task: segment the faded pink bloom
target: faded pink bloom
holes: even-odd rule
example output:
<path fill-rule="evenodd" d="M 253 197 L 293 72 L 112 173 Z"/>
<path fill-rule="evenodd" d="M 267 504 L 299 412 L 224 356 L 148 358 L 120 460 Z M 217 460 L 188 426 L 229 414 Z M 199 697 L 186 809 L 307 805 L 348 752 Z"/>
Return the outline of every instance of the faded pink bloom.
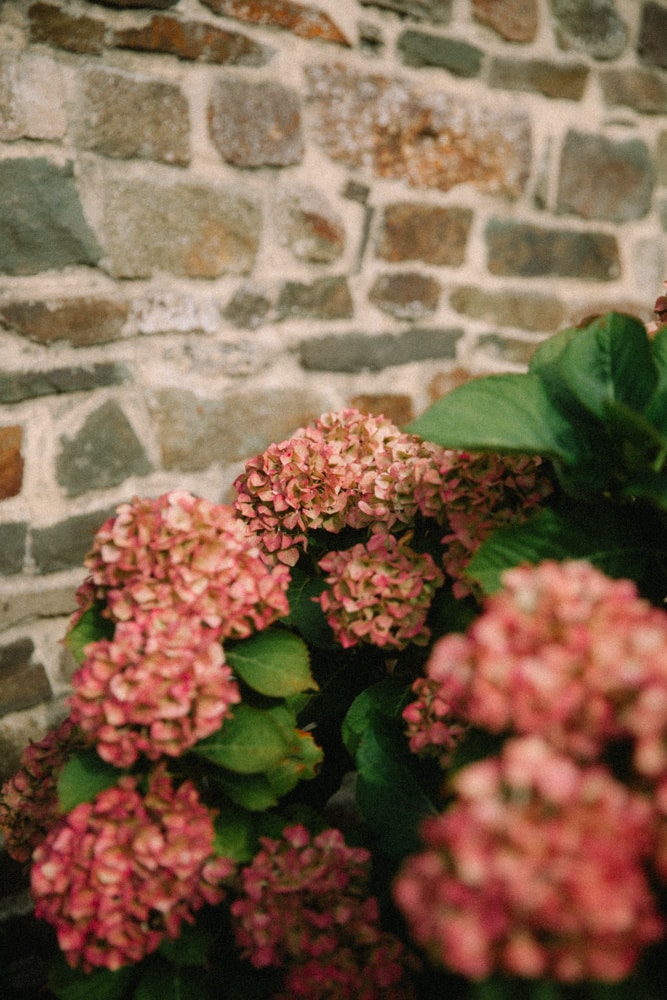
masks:
<path fill-rule="evenodd" d="M 205 903 L 216 904 L 224 897 L 221 882 L 232 874 L 235 865 L 227 858 L 214 857 L 214 829 L 210 812 L 200 801 L 195 787 L 187 781 L 175 789 L 163 766 L 149 774 L 147 792 L 141 795 L 138 779 L 124 775 L 116 786 L 101 792 L 93 802 L 81 803 L 65 816 L 35 851 L 31 879 L 36 915 L 52 924 L 67 962 L 88 972 L 99 966 L 113 970 L 140 961 L 158 948 L 163 939 L 176 939 L 184 922 L 193 922 L 193 913 Z"/>
<path fill-rule="evenodd" d="M 453 780 L 455 803 L 444 813 L 423 823 L 424 851 L 406 860 L 394 885 L 394 895 L 416 942 L 425 948 L 432 960 L 470 978 L 481 979 L 495 973 L 573 982 L 582 980 L 619 981 L 628 976 L 644 948 L 662 937 L 665 929 L 643 869 L 654 848 L 655 825 L 651 801 L 617 782 L 601 764 L 581 767 L 537 736 L 508 740 L 500 756 L 464 767 Z"/>
<path fill-rule="evenodd" d="M 554 745 L 584 760 L 598 757 L 610 741 L 625 738 L 634 742 L 634 761 L 637 772 L 653 781 L 667 772 L 667 614 L 639 597 L 633 581 L 611 579 L 584 561 L 544 562 L 536 567 L 517 567 L 503 574 L 503 589 L 487 600 L 482 614 L 475 620 L 465 636 L 447 635 L 436 643 L 426 667 L 427 680 L 416 681 L 417 704 L 409 712 L 410 733 L 414 748 L 428 746 L 427 732 L 437 733 L 438 723 L 449 724 L 453 712 L 468 723 L 494 732 L 540 733 Z"/>
<path fill-rule="evenodd" d="M 201 739 L 217 730 L 241 697 L 238 686 L 225 662 L 218 630 L 209 628 L 197 617 L 168 606 L 164 609 L 138 612 L 132 620 L 118 622 L 112 640 L 103 639 L 86 645 L 84 661 L 74 675 L 70 706 L 72 718 L 96 745 L 100 757 L 120 768 L 130 767 L 142 753 L 154 761 L 163 755 L 179 756 Z"/>
<path fill-rule="evenodd" d="M 290 573 L 283 567 L 267 567 L 258 540 L 230 506 L 215 504 L 182 491 L 173 491 L 153 500 L 136 500 L 119 506 L 116 516 L 109 519 L 97 532 L 93 548 L 84 562 L 92 574 L 80 589 L 79 600 L 83 608 L 90 606 L 94 598 L 103 600 L 113 621 L 129 621 L 139 612 L 170 608 L 193 617 L 197 616 L 209 627 L 217 630 L 220 639 L 243 639 L 288 613 L 287 589 Z"/>
<path fill-rule="evenodd" d="M 435 592 L 445 580 L 430 555 L 419 553 L 409 547 L 407 537 L 398 540 L 394 535 L 377 532 L 365 543 L 360 543 L 347 550 L 330 552 L 317 563 L 324 572 L 329 589 L 322 592 L 318 599 L 337 640 L 345 648 L 364 643 L 401 649 L 411 643 L 425 646 L 431 634 L 425 620 Z"/>
<path fill-rule="evenodd" d="M 0 830 L 4 837 L 4 845 L 10 857 L 19 862 L 29 861 L 34 849 L 42 842 L 59 817 L 57 782 L 62 768 L 72 754 L 85 745 L 84 738 L 71 719 L 67 717 L 58 727 L 48 733 L 42 740 L 30 743 L 21 756 L 21 765 L 16 774 L 5 782 L 0 793 Z"/>
<path fill-rule="evenodd" d="M 340 831 L 330 828 L 313 837 L 301 824 L 285 828 L 282 839 L 261 838 L 262 848 L 240 874 L 242 895 L 230 905 L 235 939 L 243 954 L 257 969 L 272 966 L 285 968 L 285 989 L 278 997 L 294 996 L 308 1000 L 340 1000 L 359 996 L 369 1000 L 380 1000 L 384 997 L 406 1000 L 413 994 L 404 977 L 406 957 L 399 941 L 380 929 L 377 899 L 366 895 L 370 855 L 364 848 L 348 848 Z"/>

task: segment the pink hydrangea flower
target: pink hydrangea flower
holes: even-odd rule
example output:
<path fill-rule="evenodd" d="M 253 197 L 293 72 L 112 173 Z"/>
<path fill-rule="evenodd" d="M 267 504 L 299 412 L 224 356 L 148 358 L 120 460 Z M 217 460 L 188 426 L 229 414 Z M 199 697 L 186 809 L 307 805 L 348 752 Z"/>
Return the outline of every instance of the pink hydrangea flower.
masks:
<path fill-rule="evenodd" d="M 153 500 L 136 500 L 119 506 L 116 516 L 109 519 L 97 532 L 93 547 L 85 561 L 91 576 L 80 589 L 79 600 L 85 609 L 96 596 L 105 602 L 113 620 L 130 621 L 138 612 L 171 607 L 183 614 L 197 616 L 211 628 L 216 629 L 220 638 L 243 639 L 288 613 L 289 608 L 286 594 L 290 573 L 284 566 L 268 567 L 259 542 L 230 506 L 215 504 L 182 491 L 173 491 Z"/>
<path fill-rule="evenodd" d="M 216 904 L 224 897 L 221 883 L 231 875 L 234 867 L 230 859 L 213 856 L 214 831 L 211 813 L 200 801 L 196 789 L 188 781 L 175 788 L 163 767 L 158 767 L 149 777 L 146 794 L 140 792 L 137 779 L 124 775 L 116 786 L 101 792 L 93 802 L 81 803 L 65 816 L 35 851 L 31 879 L 36 915 L 54 926 L 60 947 L 70 965 L 88 972 L 99 966 L 113 970 L 139 961 L 158 948 L 163 939 L 176 939 L 184 922 L 192 922 L 194 913 L 205 903 Z"/>
<path fill-rule="evenodd" d="M 39 741 L 30 743 L 21 756 L 20 767 L 16 774 L 5 782 L 0 793 L 0 829 L 4 837 L 4 846 L 11 858 L 20 862 L 28 862 L 34 850 L 44 839 L 59 817 L 57 786 L 58 777 L 65 763 L 74 752 L 85 745 L 84 738 L 71 719 L 67 717 L 60 725 Z"/>
<path fill-rule="evenodd" d="M 265 452 L 246 463 L 245 470 L 233 485 L 237 491 L 236 510 L 263 539 L 267 549 L 276 559 L 293 565 L 308 542 L 307 533 L 317 529 L 338 534 L 344 527 L 369 528 L 379 525 L 386 530 L 397 524 L 410 525 L 418 511 L 414 493 L 415 482 L 432 467 L 436 471 L 443 449 L 401 431 L 385 417 L 365 415 L 354 409 L 347 409 L 337 413 L 325 414 L 312 425 L 299 429 L 290 439 L 270 446 Z"/>
<path fill-rule="evenodd" d="M 365 543 L 360 543 L 347 550 L 330 552 L 318 562 L 329 588 L 321 593 L 318 599 L 337 640 L 345 649 L 363 642 L 382 647 L 403 648 L 410 643 L 425 645 L 431 634 L 425 620 L 435 592 L 444 582 L 444 577 L 429 554 L 419 553 L 409 547 L 405 536 L 400 541 L 394 535 L 377 532 Z"/>
<path fill-rule="evenodd" d="M 639 597 L 633 581 L 611 579 L 584 561 L 544 562 L 536 567 L 518 567 L 503 574 L 503 589 L 492 596 L 465 636 L 447 635 L 436 643 L 426 667 L 427 680 L 416 681 L 417 705 L 409 710 L 410 733 L 415 749 L 428 745 L 427 730 L 436 733 L 439 722 L 447 726 L 453 715 L 492 732 L 541 733 L 555 745 L 585 760 L 598 757 L 610 741 L 624 738 L 633 740 L 636 771 L 654 781 L 667 771 L 667 614 Z"/>
<path fill-rule="evenodd" d="M 155 761 L 162 755 L 179 756 L 201 739 L 217 730 L 241 697 L 231 670 L 224 660 L 224 652 L 217 629 L 208 628 L 199 618 L 168 607 L 135 614 L 134 620 L 118 622 L 112 640 L 104 639 L 88 644 L 85 649 L 85 659 L 73 677 L 73 692 L 70 698 L 71 716 L 91 741 L 95 741 L 100 757 L 120 768 L 130 767 L 141 753 Z"/>
<path fill-rule="evenodd" d="M 242 895 L 231 904 L 234 937 L 243 954 L 256 968 L 281 967 L 286 970 L 285 989 L 279 997 L 295 996 L 309 1000 L 340 1000 L 357 995 L 370 1000 L 409 998 L 412 990 L 404 980 L 406 957 L 398 940 L 380 929 L 377 899 L 366 894 L 370 855 L 365 849 L 347 847 L 340 831 L 330 828 L 313 837 L 301 824 L 285 828 L 282 839 L 261 838 L 262 848 L 240 874 Z"/>
<path fill-rule="evenodd" d="M 406 861 L 394 885 L 394 895 L 416 942 L 426 949 L 432 960 L 472 979 L 483 979 L 495 972 L 538 979 L 619 981 L 628 976 L 645 946 L 662 938 L 665 928 L 643 868 L 653 849 L 655 825 L 651 801 L 617 782 L 601 764 L 581 767 L 537 736 L 508 740 L 500 756 L 464 767 L 454 779 L 455 802 L 443 815 L 426 820 L 422 830 L 426 849 Z"/>

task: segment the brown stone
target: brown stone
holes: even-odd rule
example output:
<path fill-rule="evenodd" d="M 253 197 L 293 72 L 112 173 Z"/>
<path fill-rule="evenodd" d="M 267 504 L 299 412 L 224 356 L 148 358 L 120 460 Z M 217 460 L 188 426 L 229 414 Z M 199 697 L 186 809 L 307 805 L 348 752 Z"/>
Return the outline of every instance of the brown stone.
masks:
<path fill-rule="evenodd" d="M 208 119 L 211 138 L 223 160 L 237 167 L 284 166 L 300 162 L 303 156 L 303 146 L 299 98 L 296 92 L 272 81 L 249 82 L 239 78 L 220 78 L 214 82 L 208 112 Z"/>
<path fill-rule="evenodd" d="M 457 312 L 501 326 L 511 326 L 533 331 L 554 331 L 562 326 L 565 313 L 562 303 L 556 296 L 541 293 L 508 289 L 489 291 L 471 286 L 461 286 L 453 291 L 450 297 L 450 303 Z"/>
<path fill-rule="evenodd" d="M 397 318 L 409 320 L 417 320 L 433 314 L 437 308 L 441 289 L 440 285 L 434 277 L 412 272 L 379 275 L 375 280 L 369 294 L 369 300 L 380 309 Z"/>
<path fill-rule="evenodd" d="M 0 427 L 0 501 L 17 495 L 21 492 L 24 465 L 21 453 L 22 437 L 22 429 L 19 425 Z"/>
<path fill-rule="evenodd" d="M 416 260 L 435 265 L 459 266 L 464 262 L 466 244 L 473 216 L 472 210 L 453 207 L 449 208 L 422 203 L 400 202 L 385 206 L 382 222 L 382 226 L 377 248 L 377 255 L 383 259 L 392 262 Z"/>
<path fill-rule="evenodd" d="M 42 664 L 37 664 L 30 662 L 34 651 L 34 644 L 29 638 L 21 638 L 0 648 L 0 717 L 5 715 L 31 707 L 51 699 L 52 693 L 46 672 Z"/>
<path fill-rule="evenodd" d="M 277 221 L 280 240 L 288 245 L 296 258 L 317 263 L 329 263 L 340 258 L 345 246 L 345 230 L 341 219 L 332 209 L 324 196 L 315 188 L 309 187 L 299 191 L 289 192 L 278 202 Z"/>
<path fill-rule="evenodd" d="M 622 222 L 642 218 L 650 210 L 653 184 L 653 172 L 650 155 L 646 145 L 640 138 L 616 142 L 604 136 L 587 134 L 571 130 L 566 134 L 561 160 L 556 210 L 563 213 L 572 212 L 586 219 L 602 219 L 614 222 Z"/>
<path fill-rule="evenodd" d="M 485 229 L 489 272 L 494 275 L 530 277 L 547 276 L 571 277 L 582 280 L 611 281 L 618 277 L 621 269 L 618 243 L 615 237 L 609 233 L 547 228 L 511 220 L 491 219 Z"/>
<path fill-rule="evenodd" d="M 538 345 L 539 341 L 522 339 L 515 337 L 506 337 L 493 333 L 480 336 L 477 345 L 482 354 L 495 362 L 507 363 L 526 367 Z"/>
<path fill-rule="evenodd" d="M 491 88 L 539 93 L 553 99 L 564 99 L 577 101 L 582 98 L 589 75 L 589 68 L 582 64 L 559 64 L 540 59 L 528 60 L 516 60 L 496 57 L 491 63 L 488 79 Z"/>
<path fill-rule="evenodd" d="M 349 46 L 349 41 L 328 15 L 310 4 L 306 5 L 286 0 L 202 0 L 206 5 L 217 14 L 238 19 L 244 22 L 287 29 L 297 36 Z"/>
<path fill-rule="evenodd" d="M 437 373 L 430 382 L 428 386 L 428 396 L 430 401 L 434 402 L 448 393 L 469 381 L 473 378 L 472 372 L 465 368 L 457 367 L 450 371 Z"/>
<path fill-rule="evenodd" d="M 360 74 L 339 64 L 323 64 L 306 69 L 312 113 L 312 136 L 332 159 L 354 167 L 370 167 L 376 176 L 405 181 L 411 185 L 447 190 L 465 182 L 482 192 L 517 197 L 522 193 L 528 176 L 532 156 L 529 119 L 525 111 L 481 104 L 455 92 L 438 91 L 430 87 L 421 90 L 406 81 L 377 74 Z"/>
<path fill-rule="evenodd" d="M 600 74 L 603 97 L 608 107 L 625 106 L 633 108 L 642 113 L 657 114 L 667 114 L 667 84 L 657 72 L 630 67 L 625 69 L 615 69 L 607 70 Z"/>
<path fill-rule="evenodd" d="M 538 15 L 537 0 L 472 0 L 472 9 L 473 17 L 479 22 L 490 27 L 506 40 L 513 42 L 525 43 L 534 41 L 537 33 L 538 25 Z"/>
<path fill-rule="evenodd" d="M 100 54 L 104 46 L 105 26 L 103 21 L 81 15 L 73 15 L 60 7 L 47 3 L 39 2 L 32 5 L 28 11 L 30 41 L 46 43 L 72 52 L 86 54 Z"/>
<path fill-rule="evenodd" d="M 353 316 L 353 303 L 347 280 L 342 276 L 325 276 L 310 283 L 290 281 L 283 284 L 280 291 L 276 308 L 276 318 L 280 320 L 296 318 L 345 319 Z"/>
<path fill-rule="evenodd" d="M 206 63 L 257 66 L 264 65 L 271 57 L 274 51 L 237 32 L 224 30 L 203 22 L 182 21 L 174 17 L 156 14 L 145 27 L 119 30 L 114 33 L 113 40 L 115 46 L 134 50 L 172 54 L 183 60 L 198 60 Z"/>
<path fill-rule="evenodd" d="M 364 394 L 352 397 L 349 401 L 350 405 L 361 412 L 378 416 L 383 415 L 392 421 L 396 426 L 401 427 L 407 424 L 414 419 L 415 414 L 412 400 L 410 396 L 403 394 Z"/>
<path fill-rule="evenodd" d="M 0 306 L 0 323 L 29 339 L 45 345 L 64 339 L 76 347 L 85 347 L 114 340 L 120 337 L 129 312 L 127 304 L 107 299 L 98 299 L 91 296 L 70 299 L 15 301 Z"/>

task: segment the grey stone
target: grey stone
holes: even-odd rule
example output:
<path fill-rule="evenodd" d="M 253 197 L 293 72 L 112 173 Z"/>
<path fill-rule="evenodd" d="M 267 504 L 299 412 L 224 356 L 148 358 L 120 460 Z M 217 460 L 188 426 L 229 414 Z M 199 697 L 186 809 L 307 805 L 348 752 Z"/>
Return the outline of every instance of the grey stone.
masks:
<path fill-rule="evenodd" d="M 545 228 L 515 221 L 492 219 L 487 225 L 485 232 L 488 257 L 488 269 L 493 275 L 527 277 L 548 276 L 571 277 L 586 281 L 611 281 L 620 275 L 620 259 L 618 245 L 615 237 L 607 233 Z"/>
<path fill-rule="evenodd" d="M 452 0 L 360 0 L 362 6 L 376 7 L 404 16 L 408 16 L 415 19 L 429 21 L 439 24 L 448 24 L 451 19 Z"/>
<path fill-rule="evenodd" d="M 449 39 L 413 30 L 403 31 L 397 41 L 397 48 L 405 65 L 419 67 L 426 66 L 444 69 L 457 76 L 466 77 L 477 77 L 481 69 L 483 54 L 481 49 L 456 39 Z"/>
<path fill-rule="evenodd" d="M 241 287 L 235 293 L 223 312 L 224 317 L 233 325 L 242 329 L 255 329 L 261 326 L 271 307 L 270 301 L 262 294 L 249 288 Z"/>
<path fill-rule="evenodd" d="M 28 526 L 26 522 L 0 524 L 0 572 L 4 577 L 22 572 L 26 546 Z"/>
<path fill-rule="evenodd" d="M 254 168 L 262 166 L 285 166 L 301 162 L 304 149 L 301 127 L 300 102 L 296 92 L 272 81 L 249 82 L 239 78 L 219 78 L 214 83 L 209 104 L 208 119 L 211 138 L 222 159 L 235 166 L 243 168 Z"/>
<path fill-rule="evenodd" d="M 639 56 L 644 63 L 662 69 L 667 69 L 667 9 L 662 5 L 649 0 L 643 3 L 637 50 Z"/>
<path fill-rule="evenodd" d="M 44 528 L 32 528 L 31 533 L 31 552 L 36 572 L 43 574 L 57 572 L 82 566 L 84 558 L 91 549 L 95 533 L 108 518 L 115 514 L 115 507 L 79 515 L 75 515 L 65 520 Z"/>
<path fill-rule="evenodd" d="M 463 333 L 461 328 L 443 329 L 419 329 L 413 328 L 399 334 L 389 334 L 371 335 L 356 333 L 326 336 L 302 341 L 299 352 L 300 362 L 305 370 L 353 373 L 368 371 L 379 371 L 392 366 L 433 359 L 452 359 L 456 357 L 456 346 Z"/>
<path fill-rule="evenodd" d="M 125 380 L 127 373 L 123 366 L 112 363 L 100 362 L 87 367 L 69 367 L 57 368 L 42 372 L 27 371 L 10 373 L 0 371 L 0 404 L 15 403 L 28 399 L 71 392 L 86 391 L 105 386 L 120 384 Z"/>
<path fill-rule="evenodd" d="M 281 287 L 276 308 L 276 319 L 299 318 L 344 319 L 353 316 L 353 304 L 347 281 L 343 276 L 326 276 L 309 283 L 288 281 Z"/>
<path fill-rule="evenodd" d="M 551 8 L 558 29 L 559 43 L 565 48 L 571 48 L 586 52 L 595 59 L 604 60 L 616 58 L 623 52 L 628 38 L 627 27 L 618 14 L 614 0 L 551 0 Z"/>
<path fill-rule="evenodd" d="M 557 203 L 557 210 L 562 213 L 572 212 L 586 219 L 598 219 L 621 222 L 642 218 L 650 209 L 654 178 L 650 153 L 645 143 L 637 138 L 616 143 L 604 136 L 584 134 L 570 129 L 566 136 L 561 159 Z"/>

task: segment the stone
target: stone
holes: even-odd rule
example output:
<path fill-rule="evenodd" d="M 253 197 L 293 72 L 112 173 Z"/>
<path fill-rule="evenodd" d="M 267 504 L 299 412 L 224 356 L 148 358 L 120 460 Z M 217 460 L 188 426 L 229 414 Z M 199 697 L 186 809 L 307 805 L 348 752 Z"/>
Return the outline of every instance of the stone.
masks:
<path fill-rule="evenodd" d="M 287 438 L 298 428 L 311 422 L 327 409 L 326 397 L 306 389 L 288 387 L 248 389 L 220 394 L 215 398 L 203 398 L 185 389 L 163 389 L 156 392 L 151 402 L 152 415 L 158 430 L 163 466 L 166 470 L 201 471 L 217 464 L 226 464 L 249 458 L 261 452 L 270 444 Z"/>
<path fill-rule="evenodd" d="M 289 0 L 203 0 L 204 4 L 216 13 L 228 17 L 232 17 L 247 23 L 287 29 L 296 36 L 348 46 L 350 42 L 329 15 L 313 5 L 293 2 Z"/>
<path fill-rule="evenodd" d="M 31 580 L 25 577 L 20 580 L 2 581 L 2 589 L 0 593 L 0 631 L 9 628 L 22 622 L 43 618 L 69 617 L 76 610 L 75 585 L 55 582 L 51 586 L 42 578 Z M 21 542 L 21 566 L 22 565 L 27 525 L 7 525 L 15 530 L 12 538 L 0 527 L 0 546 L 5 540 L 5 535 L 18 551 Z M 20 572 L 20 565 L 19 570 L 11 568 L 10 573 Z M 3 578 L 7 571 L 3 570 Z"/>
<path fill-rule="evenodd" d="M 127 373 L 123 366 L 112 363 L 101 362 L 84 367 L 68 366 L 41 371 L 28 371 L 0 372 L 0 403 L 9 404 L 49 395 L 59 395 L 63 393 L 87 391 L 106 386 L 119 384 L 126 380 Z"/>
<path fill-rule="evenodd" d="M 347 281 L 343 276 L 326 276 L 309 283 L 290 281 L 284 283 L 280 289 L 276 309 L 276 319 L 281 320 L 293 318 L 346 319 L 353 315 L 353 304 Z"/>
<path fill-rule="evenodd" d="M 242 78 L 217 78 L 213 84 L 208 111 L 208 122 L 211 139 L 222 159 L 236 167 L 253 168 L 264 166 L 286 166 L 301 162 L 304 153 L 299 97 L 296 92 L 272 81 L 250 82 Z"/>
<path fill-rule="evenodd" d="M 8 522 L 0 526 L 0 574 L 4 577 L 22 572 L 24 560 L 28 530 L 27 522 Z M 0 450 L 0 464 L 2 459 L 2 454 Z M 2 608 L 2 601 L 0 601 L 0 611 Z"/>
<path fill-rule="evenodd" d="M 456 311 L 469 317 L 502 326 L 518 327 L 530 331 L 556 331 L 562 326 L 565 316 L 563 305 L 556 296 L 537 292 L 525 292 L 509 289 L 489 291 L 470 286 L 461 286 L 453 291 L 450 296 L 450 303 Z"/>
<path fill-rule="evenodd" d="M 375 7 L 395 13 L 402 16 L 407 16 L 414 19 L 430 21 L 435 24 L 449 24 L 451 20 L 452 0 L 360 0 L 362 6 Z"/>
<path fill-rule="evenodd" d="M 264 294 L 246 286 L 242 286 L 236 291 L 223 311 L 224 318 L 233 325 L 241 329 L 255 330 L 262 325 L 271 307 L 271 302 Z"/>
<path fill-rule="evenodd" d="M 472 0 L 472 13 L 475 20 L 491 28 L 505 40 L 517 43 L 527 43 L 535 40 L 539 24 L 537 0 Z"/>
<path fill-rule="evenodd" d="M 302 367 L 307 370 L 346 373 L 354 373 L 379 371 L 392 366 L 433 359 L 455 359 L 457 343 L 464 334 L 461 328 L 443 329 L 423 329 L 411 328 L 399 334 L 381 334 L 371 335 L 363 333 L 334 334 L 302 340 L 299 349 L 299 357 Z"/>
<path fill-rule="evenodd" d="M 659 184 L 663 185 L 667 185 L 667 130 L 663 130 L 658 135 L 656 156 L 657 162 L 657 179 Z"/>
<path fill-rule="evenodd" d="M 95 265 L 99 259 L 100 252 L 96 239 L 85 220 L 71 164 L 61 167 L 56 166 L 43 157 L 31 158 L 11 158 L 0 161 L 0 273 L 12 275 L 28 275 L 51 269 L 61 269 L 74 264 Z"/>
<path fill-rule="evenodd" d="M 220 327 L 220 312 L 215 298 L 199 298 L 190 293 L 155 288 L 133 299 L 131 321 L 140 334 L 148 334 L 181 332 L 185 333 L 192 332 L 215 333 Z"/>
<path fill-rule="evenodd" d="M 489 86 L 497 89 L 536 92 L 553 99 L 581 100 L 589 77 L 589 68 L 582 64 L 559 64 L 540 59 L 518 60 L 499 57 L 491 61 L 488 78 Z"/>
<path fill-rule="evenodd" d="M 667 84 L 658 73 L 634 67 L 624 69 L 610 69 L 599 74 L 602 92 L 605 103 L 611 107 L 623 106 L 632 108 L 641 113 L 648 114 L 667 114 Z"/>
<path fill-rule="evenodd" d="M 74 347 L 85 347 L 117 340 L 122 334 L 122 329 L 128 318 L 128 304 L 119 301 L 91 296 L 82 296 L 69 299 L 10 301 L 0 306 L 0 323 L 20 335 L 39 344 L 49 344 L 59 341 L 66 341 Z"/>
<path fill-rule="evenodd" d="M 477 346 L 480 352 L 495 362 L 500 362 L 520 366 L 526 368 L 540 341 L 532 341 L 503 336 L 493 333 L 480 336 L 477 341 Z"/>
<path fill-rule="evenodd" d="M 628 33 L 627 27 L 617 12 L 614 0 L 550 0 L 551 10 L 556 24 L 558 44 L 563 48 L 583 51 L 595 59 L 606 60 L 615 58 L 622 53 L 627 43 Z"/>
<path fill-rule="evenodd" d="M 387 417 L 399 428 L 405 426 L 413 420 L 415 415 L 412 399 L 409 395 L 401 394 L 362 394 L 350 398 L 349 405 L 363 413 Z"/>
<path fill-rule="evenodd" d="M 97 531 L 108 518 L 115 514 L 115 506 L 105 509 L 72 516 L 62 521 L 43 528 L 31 528 L 31 554 L 35 571 L 40 574 L 52 573 L 82 567 L 84 559 L 92 545 L 94 536 Z"/>
<path fill-rule="evenodd" d="M 460 184 L 470 185 L 480 192 L 517 197 L 524 191 L 532 156 L 529 118 L 524 110 L 483 104 L 464 95 L 430 88 L 419 90 L 409 82 L 379 74 L 364 74 L 339 65 L 321 64 L 306 68 L 311 112 L 311 133 L 330 158 L 350 166 L 368 169 L 377 177 L 404 181 L 411 185 L 447 191 Z"/>
<path fill-rule="evenodd" d="M 140 80 L 123 72 L 90 66 L 82 72 L 79 112 L 76 131 L 78 146 L 106 156 L 123 159 L 137 158 L 154 160 L 183 167 L 190 162 L 190 123 L 188 102 L 179 86 L 158 80 Z"/>
<path fill-rule="evenodd" d="M 61 448 L 56 460 L 57 481 L 68 497 L 79 496 L 93 489 L 104 489 L 119 485 L 128 477 L 145 475 L 152 471 L 152 467 L 139 440 L 121 407 L 112 399 L 101 405 L 88 416 L 80 430 L 73 438 L 61 437 Z"/>
<path fill-rule="evenodd" d="M 462 367 L 456 367 L 451 370 L 438 372 L 428 384 L 428 399 L 432 403 L 461 385 L 471 380 L 474 376 L 470 370 Z"/>
<path fill-rule="evenodd" d="M 123 9 L 144 8 L 162 10 L 175 6 L 180 0 L 90 0 L 90 2 L 96 3 L 102 6 Z"/>
<path fill-rule="evenodd" d="M 481 49 L 456 39 L 445 38 L 414 30 L 406 30 L 399 35 L 397 42 L 397 49 L 405 65 L 419 67 L 426 66 L 444 69 L 457 76 L 464 77 L 477 77 L 481 69 L 483 53 Z"/>
<path fill-rule="evenodd" d="M 390 262 L 418 260 L 431 265 L 460 266 L 464 261 L 467 242 L 473 217 L 472 211 L 468 209 L 410 202 L 398 202 L 387 205 L 384 209 L 376 252 L 378 257 Z"/>
<path fill-rule="evenodd" d="M 10 713 L 26 709 L 51 699 L 52 693 L 46 672 L 42 664 L 36 664 L 31 662 L 34 651 L 34 645 L 31 639 L 25 637 L 0 647 L 0 718 Z"/>
<path fill-rule="evenodd" d="M 342 256 L 345 246 L 345 230 L 342 220 L 338 214 L 334 212 L 324 195 L 314 187 L 308 186 L 300 190 L 289 191 L 279 199 L 276 208 L 276 225 L 279 241 L 288 246 L 296 258 L 314 263 L 332 263 Z"/>
<path fill-rule="evenodd" d="M 546 276 L 569 277 L 587 281 L 611 281 L 620 275 L 620 256 L 616 238 L 607 233 L 545 228 L 535 225 L 508 220 L 493 219 L 487 224 L 485 232 L 489 272 L 494 275 L 529 277 Z"/>
<path fill-rule="evenodd" d="M 441 290 L 439 282 L 433 277 L 413 272 L 397 272 L 377 276 L 369 292 L 369 301 L 383 311 L 397 318 L 413 321 L 432 315 L 437 308 Z"/>
<path fill-rule="evenodd" d="M 21 452 L 23 431 L 20 425 L 0 426 L 0 501 L 18 495 L 22 488 L 24 462 Z"/>
<path fill-rule="evenodd" d="M 561 158 L 557 198 L 557 212 L 573 213 L 587 219 L 598 219 L 621 222 L 642 218 L 650 210 L 654 179 L 650 153 L 645 143 L 638 138 L 617 142 L 600 135 L 585 134 L 571 129 L 566 135 Z"/>
<path fill-rule="evenodd" d="M 667 70 L 667 48 L 665 44 L 667 37 L 667 9 L 660 4 L 648 0 L 642 4 L 641 20 L 637 45 L 637 53 L 644 64 Z"/>
<path fill-rule="evenodd" d="M 113 46 L 137 51 L 156 52 L 175 55 L 178 59 L 223 65 L 263 66 L 272 58 L 275 51 L 238 32 L 221 29 L 206 22 L 184 21 L 171 16 L 154 15 L 148 24 L 140 28 L 130 28 L 114 31 Z"/>
<path fill-rule="evenodd" d="M 10 141 L 22 138 L 50 140 L 62 139 L 67 131 L 67 116 L 65 108 L 65 92 L 61 67 L 51 57 L 33 52 L 25 52 L 17 56 L 13 53 L 0 53 L 0 139 Z"/>
<path fill-rule="evenodd" d="M 110 182 L 104 188 L 104 211 L 105 245 L 110 273 L 117 278 L 148 278 L 157 270 L 180 276 L 196 278 L 215 278 L 227 272 L 244 273 L 250 270 L 257 254 L 262 213 L 253 197 L 235 191 L 233 185 L 153 184 L 145 181 Z"/>
<path fill-rule="evenodd" d="M 97 55 L 102 53 L 104 47 L 105 23 L 101 20 L 83 15 L 71 14 L 66 9 L 46 2 L 39 2 L 31 5 L 28 10 L 29 35 L 31 41 L 44 43 L 76 53 Z"/>

